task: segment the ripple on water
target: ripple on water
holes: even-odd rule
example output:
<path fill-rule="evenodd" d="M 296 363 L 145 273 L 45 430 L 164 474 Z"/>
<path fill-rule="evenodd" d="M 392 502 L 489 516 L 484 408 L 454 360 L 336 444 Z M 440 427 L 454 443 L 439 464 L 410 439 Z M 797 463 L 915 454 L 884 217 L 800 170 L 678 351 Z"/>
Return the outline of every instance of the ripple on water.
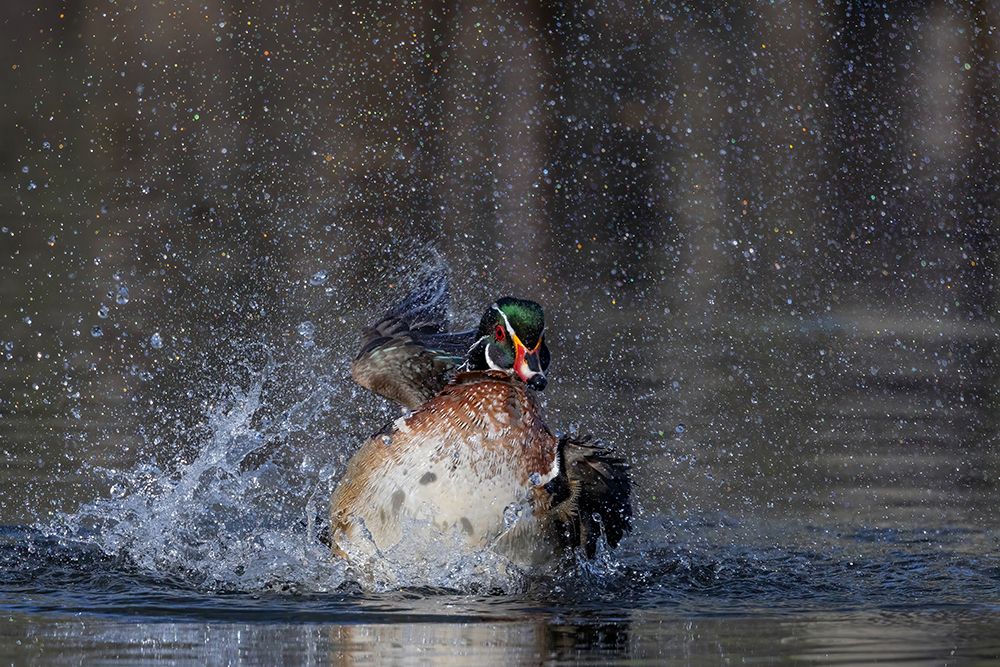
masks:
<path fill-rule="evenodd" d="M 641 611 L 697 617 L 754 615 L 763 611 L 776 616 L 823 612 L 872 611 L 927 614 L 932 610 L 977 610 L 985 614 L 1000 596 L 1000 563 L 995 559 L 940 552 L 870 554 L 860 559 L 833 554 L 720 546 L 695 552 L 662 548 L 641 551 L 632 549 L 595 565 L 568 564 L 557 576 L 536 580 L 516 595 L 498 595 L 484 588 L 412 586 L 382 593 L 365 593 L 353 586 L 324 582 L 322 591 L 276 577 L 255 590 L 224 589 L 204 586 L 200 577 L 169 568 L 151 570 L 125 553 L 109 554 L 90 539 L 79 540 L 47 535 L 35 528 L 7 527 L 0 530 L 0 607 L 6 611 L 80 613 L 107 615 L 201 619 L 285 620 L 293 618 L 321 621 L 408 622 L 417 614 L 442 621 L 468 617 L 481 621 L 525 612 L 601 618 L 628 617 Z M 329 567 L 325 553 L 316 551 L 317 567 Z"/>

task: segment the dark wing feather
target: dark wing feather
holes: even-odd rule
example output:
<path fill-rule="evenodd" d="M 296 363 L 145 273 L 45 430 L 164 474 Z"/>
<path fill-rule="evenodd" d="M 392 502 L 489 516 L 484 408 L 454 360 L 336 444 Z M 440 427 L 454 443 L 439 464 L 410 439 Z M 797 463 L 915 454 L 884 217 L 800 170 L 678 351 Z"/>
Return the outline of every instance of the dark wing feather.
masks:
<path fill-rule="evenodd" d="M 451 372 L 463 359 L 472 342 L 473 331 L 447 333 L 449 293 L 446 273 L 437 270 L 419 284 L 404 300 L 391 308 L 362 334 L 361 350 L 351 365 L 352 376 L 359 384 L 386 398 L 412 409 L 434 396 L 446 383 Z"/>
<path fill-rule="evenodd" d="M 615 547 L 630 529 L 632 520 L 631 485 L 627 464 L 608 447 L 589 436 L 563 435 L 559 440 L 560 474 L 547 485 L 552 497 L 555 514 L 560 520 L 562 533 L 572 546 L 582 546 L 588 557 L 593 557 L 600 537 L 603 533 L 609 546 Z"/>

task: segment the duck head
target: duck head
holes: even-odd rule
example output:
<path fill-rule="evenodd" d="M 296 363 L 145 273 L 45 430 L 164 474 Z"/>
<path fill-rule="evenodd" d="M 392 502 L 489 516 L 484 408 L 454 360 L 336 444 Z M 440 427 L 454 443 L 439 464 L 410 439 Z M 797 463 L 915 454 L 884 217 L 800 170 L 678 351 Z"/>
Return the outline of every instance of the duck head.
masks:
<path fill-rule="evenodd" d="M 467 365 L 470 370 L 499 370 L 513 373 L 530 387 L 539 391 L 544 389 L 547 383 L 545 372 L 550 362 L 550 355 L 544 341 L 545 328 L 543 311 L 540 305 L 532 301 L 504 297 L 492 304 L 482 317 L 476 336 L 476 342 L 469 351 Z"/>

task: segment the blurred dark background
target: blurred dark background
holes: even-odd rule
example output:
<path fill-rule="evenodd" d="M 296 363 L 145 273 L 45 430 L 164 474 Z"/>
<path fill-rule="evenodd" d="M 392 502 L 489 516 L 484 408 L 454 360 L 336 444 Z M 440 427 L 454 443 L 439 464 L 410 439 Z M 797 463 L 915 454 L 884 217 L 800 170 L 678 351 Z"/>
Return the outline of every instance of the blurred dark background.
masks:
<path fill-rule="evenodd" d="M 549 318 L 557 380 L 547 392 L 551 422 L 597 431 L 629 453 L 649 513 L 716 511 L 894 524 L 916 521 L 993 522 L 997 432 L 997 227 L 1000 208 L 1000 10 L 995 2 L 551 3 L 410 3 L 72 1 L 0 6 L 0 201 L 0 464 L 2 521 L 26 522 L 106 491 L 92 471 L 148 458 L 183 463 L 204 442 L 204 413 L 269 357 L 283 369 L 264 411 L 281 412 L 321 372 L 342 387 L 326 411 L 333 427 L 300 436 L 313 451 L 336 444 L 338 458 L 389 412 L 376 400 L 350 389 L 346 369 L 359 329 L 404 288 L 409 275 L 437 257 L 451 265 L 457 324 L 466 325 L 496 296 L 508 291 L 543 302 Z"/>

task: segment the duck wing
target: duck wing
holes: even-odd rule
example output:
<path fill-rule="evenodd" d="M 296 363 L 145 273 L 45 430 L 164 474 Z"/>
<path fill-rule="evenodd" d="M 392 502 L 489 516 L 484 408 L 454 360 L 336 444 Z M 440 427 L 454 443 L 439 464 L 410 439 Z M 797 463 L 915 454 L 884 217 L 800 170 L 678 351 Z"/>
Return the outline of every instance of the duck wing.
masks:
<path fill-rule="evenodd" d="M 352 378 L 361 385 L 384 397 L 413 410 L 436 394 L 447 382 L 454 369 L 462 362 L 473 341 L 474 331 L 448 332 L 449 291 L 447 277 L 443 270 L 432 273 L 399 303 L 388 310 L 374 323 L 363 331 L 360 351 L 351 365 Z"/>
<path fill-rule="evenodd" d="M 560 473 L 546 485 L 551 494 L 552 508 L 561 525 L 561 532 L 570 547 L 582 546 L 588 558 L 593 558 L 599 539 L 602 533 L 610 547 L 615 547 L 632 526 L 631 484 L 627 463 L 610 448 L 592 437 L 568 434 L 560 437 L 558 446 Z"/>

